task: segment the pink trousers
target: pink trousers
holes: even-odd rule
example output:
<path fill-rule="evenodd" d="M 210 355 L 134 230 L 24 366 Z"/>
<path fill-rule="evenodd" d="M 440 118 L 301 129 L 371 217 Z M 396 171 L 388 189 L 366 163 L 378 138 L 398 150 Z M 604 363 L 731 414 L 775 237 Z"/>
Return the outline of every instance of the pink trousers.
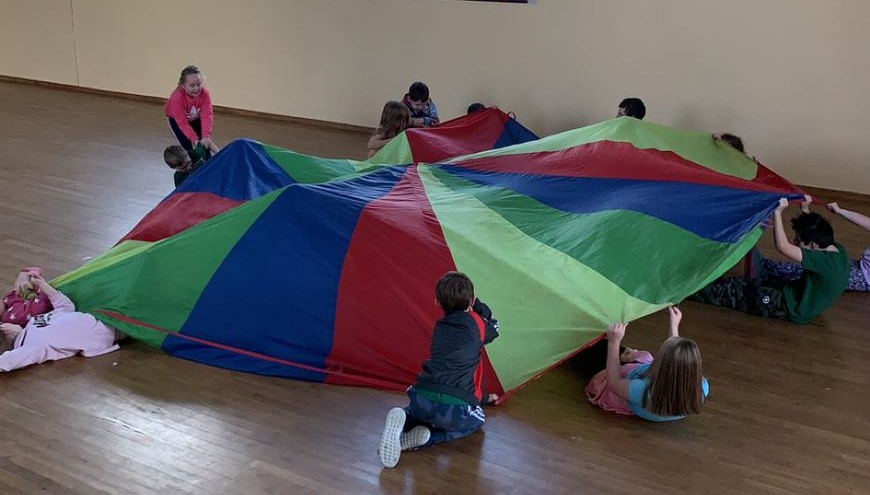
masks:
<path fill-rule="evenodd" d="M 608 411 L 626 415 L 633 415 L 627 401 L 608 388 L 606 370 L 602 370 L 594 375 L 588 384 L 585 390 L 587 396 L 590 402 Z M 627 377 L 632 371 L 641 365 L 651 363 L 654 357 L 647 351 L 635 351 L 630 357 L 631 361 L 622 365 L 620 369 L 622 378 Z"/>

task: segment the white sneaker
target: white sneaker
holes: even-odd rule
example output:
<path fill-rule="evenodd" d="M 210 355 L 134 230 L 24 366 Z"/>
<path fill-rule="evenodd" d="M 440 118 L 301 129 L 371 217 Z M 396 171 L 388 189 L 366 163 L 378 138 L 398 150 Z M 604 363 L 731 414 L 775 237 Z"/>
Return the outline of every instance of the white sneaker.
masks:
<path fill-rule="evenodd" d="M 388 468 L 392 468 L 396 466 L 399 460 L 402 448 L 400 439 L 406 418 L 406 415 L 403 409 L 396 407 L 389 411 L 386 418 L 384 430 L 382 434 L 378 451 L 379 456 L 384 466 Z"/>
<path fill-rule="evenodd" d="M 402 451 L 414 449 L 424 446 L 429 442 L 431 435 L 430 430 L 425 426 L 418 426 L 405 433 L 401 433 L 400 438 L 400 445 Z"/>

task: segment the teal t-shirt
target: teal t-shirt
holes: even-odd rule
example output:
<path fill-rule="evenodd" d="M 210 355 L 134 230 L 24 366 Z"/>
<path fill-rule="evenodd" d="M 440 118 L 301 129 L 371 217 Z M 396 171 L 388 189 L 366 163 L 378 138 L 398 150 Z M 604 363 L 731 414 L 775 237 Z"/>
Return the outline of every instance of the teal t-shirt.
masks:
<path fill-rule="evenodd" d="M 787 285 L 782 289 L 787 313 L 790 320 L 799 324 L 808 323 L 836 301 L 848 287 L 850 270 L 850 263 L 845 249 L 840 243 L 834 243 L 839 252 L 822 251 L 802 249 L 802 264 L 803 272 L 800 279 Z"/>
<path fill-rule="evenodd" d="M 629 395 L 628 402 L 629 407 L 634 414 L 644 419 L 659 422 L 678 420 L 685 416 L 659 416 L 646 411 L 643 407 L 643 398 L 648 386 L 648 380 L 641 376 L 646 372 L 650 365 L 644 364 L 632 370 L 626 378 L 630 379 L 628 394 Z M 702 388 L 705 399 L 709 393 L 709 386 L 706 378 L 702 378 Z"/>

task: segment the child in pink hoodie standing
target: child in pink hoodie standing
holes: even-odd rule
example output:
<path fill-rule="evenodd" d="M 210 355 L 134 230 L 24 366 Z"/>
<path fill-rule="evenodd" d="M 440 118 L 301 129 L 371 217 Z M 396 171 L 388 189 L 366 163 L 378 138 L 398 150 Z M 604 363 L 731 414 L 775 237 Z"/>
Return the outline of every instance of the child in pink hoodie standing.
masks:
<path fill-rule="evenodd" d="M 93 357 L 114 351 L 119 348 L 115 342 L 125 336 L 121 333 L 116 331 L 97 320 L 92 315 L 75 311 L 75 307 L 70 299 L 47 283 L 40 275 L 30 275 L 30 281 L 36 290 L 47 296 L 54 308 L 51 312 L 31 317 L 24 327 L 6 322 L 0 325 L 0 370 L 5 372 L 48 361 L 58 360 L 81 354 L 86 357 Z"/>
<path fill-rule="evenodd" d="M 188 152 L 192 152 L 197 144 L 201 144 L 211 155 L 216 153 L 220 150 L 211 138 L 213 121 L 213 112 L 212 103 L 209 91 L 205 88 L 202 74 L 196 66 L 191 65 L 184 68 L 181 73 L 178 85 L 167 100 L 164 108 L 171 131 L 183 148 Z"/>

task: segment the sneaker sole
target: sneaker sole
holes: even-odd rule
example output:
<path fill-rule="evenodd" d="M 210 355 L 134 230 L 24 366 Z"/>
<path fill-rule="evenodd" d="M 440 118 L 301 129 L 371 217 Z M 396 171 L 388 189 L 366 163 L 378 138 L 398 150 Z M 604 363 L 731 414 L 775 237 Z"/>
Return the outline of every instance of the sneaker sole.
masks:
<path fill-rule="evenodd" d="M 393 408 L 389 412 L 386 418 L 384 430 L 382 434 L 378 451 L 380 459 L 385 467 L 392 468 L 396 466 L 399 460 L 401 453 L 401 447 L 400 438 L 406 418 L 404 410 L 400 408 Z"/>
<path fill-rule="evenodd" d="M 431 432 L 426 426 L 417 426 L 408 432 L 400 434 L 400 443 L 402 451 L 411 450 L 425 446 L 429 441 L 431 437 Z"/>

